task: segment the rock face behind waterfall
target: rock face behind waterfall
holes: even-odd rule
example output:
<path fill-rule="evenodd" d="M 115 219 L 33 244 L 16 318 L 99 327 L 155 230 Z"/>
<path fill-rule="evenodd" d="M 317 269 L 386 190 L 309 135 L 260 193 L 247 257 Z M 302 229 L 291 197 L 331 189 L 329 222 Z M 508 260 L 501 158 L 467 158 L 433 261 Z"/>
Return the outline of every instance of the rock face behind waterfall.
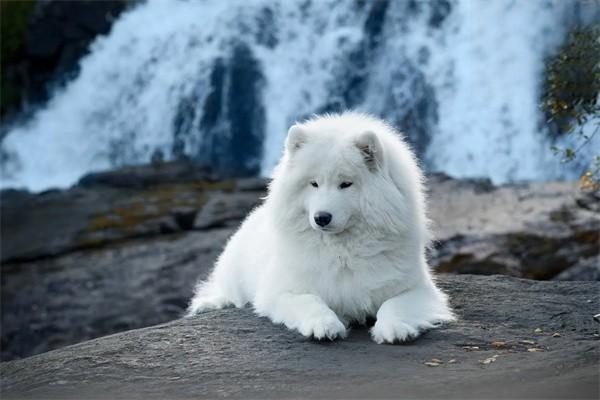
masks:
<path fill-rule="evenodd" d="M 264 179 L 216 180 L 212 173 L 186 161 L 128 168 L 85 176 L 76 187 L 66 191 L 50 191 L 36 195 L 14 190 L 1 192 L 2 277 L 0 290 L 2 306 L 2 360 L 28 356 L 103 335 L 169 321 L 180 316 L 186 306 L 197 278 L 206 276 L 227 240 L 249 211 L 260 202 L 266 191 Z M 437 240 L 430 256 L 430 264 L 436 271 L 475 274 L 500 274 L 537 279 L 600 280 L 598 194 L 579 192 L 574 183 L 542 183 L 495 187 L 485 180 L 456 180 L 443 175 L 431 175 L 429 179 L 431 215 Z"/>
<path fill-rule="evenodd" d="M 234 176 L 255 176 L 259 174 L 262 157 L 265 125 L 265 113 L 262 99 L 264 80 L 260 67 L 250 48 L 243 41 L 234 45 L 230 56 L 226 61 L 219 57 L 214 63 L 210 78 L 211 88 L 202 105 L 201 119 L 195 109 L 199 107 L 197 93 L 181 102 L 175 120 L 173 154 L 177 157 L 185 157 L 185 136 L 202 136 L 198 149 L 192 151 L 192 157 L 202 164 L 207 164 L 222 177 Z"/>
<path fill-rule="evenodd" d="M 26 0 L 18 3 L 4 4 L 2 10 L 3 37 L 2 70 L 3 91 L 1 108 L 3 119 L 15 117 L 21 112 L 27 111 L 28 107 L 40 105 L 48 99 L 54 90 L 77 76 L 79 69 L 78 61 L 89 52 L 89 45 L 97 36 L 107 34 L 112 24 L 127 7 L 129 2 L 122 0 L 84 1 L 40 1 Z M 17 32 L 25 32 L 21 36 Z"/>

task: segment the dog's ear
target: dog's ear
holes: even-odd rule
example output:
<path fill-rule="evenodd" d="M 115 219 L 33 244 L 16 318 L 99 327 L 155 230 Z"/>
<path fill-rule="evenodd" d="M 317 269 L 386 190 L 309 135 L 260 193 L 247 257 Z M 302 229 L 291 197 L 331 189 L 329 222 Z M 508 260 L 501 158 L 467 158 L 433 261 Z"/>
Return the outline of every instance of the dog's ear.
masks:
<path fill-rule="evenodd" d="M 360 151 L 363 156 L 365 163 L 370 171 L 374 171 L 380 168 L 383 164 L 383 153 L 381 144 L 376 134 L 370 131 L 366 131 L 359 136 L 355 141 L 355 145 Z"/>
<path fill-rule="evenodd" d="M 307 140 L 307 136 L 303 129 L 300 125 L 296 124 L 291 126 L 288 132 L 285 144 L 285 148 L 289 154 L 293 154 L 305 144 Z"/>

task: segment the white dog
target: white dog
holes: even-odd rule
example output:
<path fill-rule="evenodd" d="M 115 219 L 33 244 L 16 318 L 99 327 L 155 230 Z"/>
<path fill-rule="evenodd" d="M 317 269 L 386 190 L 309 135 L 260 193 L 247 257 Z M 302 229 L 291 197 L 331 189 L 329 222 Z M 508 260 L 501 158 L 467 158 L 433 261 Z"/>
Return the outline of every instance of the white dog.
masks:
<path fill-rule="evenodd" d="M 422 331 L 454 318 L 445 296 L 434 284 L 425 257 L 425 250 L 430 238 L 422 182 L 423 178 L 412 151 L 396 132 L 382 121 L 366 115 L 348 112 L 343 114 L 318 117 L 291 127 L 286 140 L 284 156 L 276 168 L 266 201 L 251 213 L 230 240 L 207 281 L 199 283 L 188 310 L 188 315 L 229 306 L 243 307 L 250 302 L 258 314 L 316 339 L 345 337 L 350 322 L 364 323 L 367 317 L 376 316 L 376 322 L 370 333 L 376 343 L 403 341 L 417 337 Z"/>

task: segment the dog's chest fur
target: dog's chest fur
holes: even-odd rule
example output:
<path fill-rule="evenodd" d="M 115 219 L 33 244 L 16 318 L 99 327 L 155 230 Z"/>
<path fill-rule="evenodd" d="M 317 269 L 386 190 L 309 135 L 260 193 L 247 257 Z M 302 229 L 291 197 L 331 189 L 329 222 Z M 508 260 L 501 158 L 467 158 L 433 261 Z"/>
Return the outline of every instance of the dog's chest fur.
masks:
<path fill-rule="evenodd" d="M 330 308 L 334 310 L 342 319 L 362 321 L 368 316 L 374 316 L 383 302 L 404 290 L 407 280 L 401 270 L 394 265 L 394 259 L 384 251 L 366 258 L 357 256 L 353 251 L 341 252 L 332 252 L 321 253 L 319 266 L 313 281 L 317 288 L 317 292 Z"/>

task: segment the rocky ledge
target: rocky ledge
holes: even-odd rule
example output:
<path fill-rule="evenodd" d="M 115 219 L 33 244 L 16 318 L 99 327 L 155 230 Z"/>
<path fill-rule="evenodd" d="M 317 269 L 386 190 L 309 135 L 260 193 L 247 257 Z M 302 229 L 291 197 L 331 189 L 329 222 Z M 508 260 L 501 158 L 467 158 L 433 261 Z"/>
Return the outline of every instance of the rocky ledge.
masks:
<path fill-rule="evenodd" d="M 53 190 L 38 194 L 12 190 L 1 192 L 1 322 L 1 358 L 5 361 L 43 352 L 112 333 L 163 323 L 178 318 L 185 308 L 197 278 L 206 276 L 222 247 L 249 210 L 258 204 L 266 189 L 266 181 L 259 179 L 218 180 L 207 171 L 185 162 L 136 167 L 90 175 L 70 190 Z M 429 181 L 431 214 L 438 240 L 430 256 L 432 268 L 440 272 L 511 275 L 516 277 L 540 279 L 596 280 L 600 278 L 599 248 L 599 198 L 597 193 L 581 193 L 573 182 L 557 182 L 495 187 L 485 180 L 455 180 L 443 175 L 431 175 Z"/>
<path fill-rule="evenodd" d="M 401 345 L 377 345 L 370 340 L 366 327 L 353 327 L 347 340 L 331 342 L 314 342 L 253 315 L 250 309 L 229 309 L 206 313 L 193 318 L 104 337 L 24 359 L 0 364 L 3 398 L 298 398 L 401 398 L 412 397 L 445 398 L 598 398 L 600 380 L 597 369 L 600 346 L 598 330 L 600 326 L 592 317 L 600 308 L 600 282 L 567 282 L 523 280 L 504 276 L 442 275 L 437 278 L 450 297 L 460 320 L 426 334 L 412 343 Z"/>

